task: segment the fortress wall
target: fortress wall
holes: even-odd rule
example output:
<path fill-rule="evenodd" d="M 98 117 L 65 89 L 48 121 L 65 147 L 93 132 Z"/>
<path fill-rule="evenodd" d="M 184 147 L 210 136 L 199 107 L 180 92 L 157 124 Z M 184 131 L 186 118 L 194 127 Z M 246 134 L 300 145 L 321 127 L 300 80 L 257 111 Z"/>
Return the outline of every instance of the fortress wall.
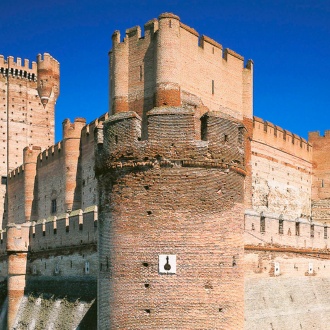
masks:
<path fill-rule="evenodd" d="M 310 198 L 311 194 L 312 168 L 312 148 L 307 142 L 286 131 L 286 140 L 283 140 L 283 130 L 271 124 L 255 118 L 253 134 L 253 140 L 251 144 L 252 153 L 251 157 L 252 175 L 252 208 L 259 212 L 265 211 L 272 213 L 282 214 L 293 219 L 300 217 L 307 217 L 311 216 Z"/>
<path fill-rule="evenodd" d="M 189 104 L 195 105 L 194 99 L 189 95 L 192 94 L 196 97 L 210 110 L 222 110 L 223 112 L 235 117 L 242 118 L 243 114 L 243 92 L 244 86 L 243 72 L 248 71 L 244 67 L 244 61 L 243 57 L 228 49 L 223 50 L 221 45 L 206 36 L 201 36 L 194 30 L 181 23 L 180 26 L 180 64 L 181 68 L 180 73 L 180 78 L 183 101 Z M 252 118 L 252 107 L 246 115 Z"/>
<path fill-rule="evenodd" d="M 254 141 L 273 146 L 275 148 L 292 155 L 310 162 L 312 161 L 313 152 L 312 144 L 299 136 L 288 131 L 283 129 L 282 128 L 260 118 L 253 116 L 253 139 Z"/>
<path fill-rule="evenodd" d="M 40 221 L 31 225 L 30 229 L 30 250 L 33 252 L 44 251 L 61 248 L 72 247 L 78 247 L 91 244 L 96 246 L 97 240 L 97 220 L 98 218 L 96 205 L 88 208 L 84 212 L 81 210 L 72 211 L 70 215 L 66 214 L 57 218 L 55 217 Z"/>
<path fill-rule="evenodd" d="M 126 35 L 123 42 L 120 42 L 120 32 L 116 30 L 112 37 L 112 43 L 113 47 L 110 53 L 110 68 L 111 90 L 111 113 L 126 111 L 130 110 L 135 111 L 142 117 L 143 113 L 153 108 L 153 103 L 155 84 L 155 70 L 154 56 L 156 43 L 154 34 L 158 29 L 158 20 L 151 20 L 144 25 L 144 37 L 141 36 L 141 28 L 137 26 L 126 30 Z"/>
<path fill-rule="evenodd" d="M 322 224 L 308 221 L 308 220 L 302 218 L 290 219 L 277 215 L 264 212 L 261 214 L 251 210 L 247 210 L 245 214 L 245 225 L 244 244 L 247 245 L 266 246 L 270 244 L 277 247 L 281 246 L 285 246 L 297 248 L 318 249 L 327 249 L 330 243 L 330 230 Z"/>
<path fill-rule="evenodd" d="M 25 176 L 24 165 L 17 168 L 10 173 L 8 177 L 8 198 L 10 202 L 8 205 L 8 223 L 21 223 L 25 222 L 25 192 L 24 188 L 25 180 Z"/>
<path fill-rule="evenodd" d="M 65 181 L 64 158 L 63 142 L 60 142 L 44 151 L 39 156 L 37 164 L 37 193 L 35 197 L 38 209 L 37 213 L 39 218 L 48 217 L 52 212 L 52 206 L 51 201 L 56 199 L 57 208 L 55 214 L 60 214 L 65 212 L 64 206 L 65 196 Z"/>
<path fill-rule="evenodd" d="M 220 110 L 234 117 L 242 119 L 243 116 L 252 118 L 252 60 L 244 67 L 244 58 L 228 48 L 223 51 L 222 46 L 210 38 L 205 36 L 200 37 L 196 31 L 180 22 L 179 17 L 172 14 L 166 13 L 159 16 L 158 20 L 152 20 L 145 24 L 144 31 L 144 37 L 141 37 L 141 30 L 139 26 L 126 30 L 124 41 L 120 43 L 120 34 L 118 30 L 112 36 L 113 44 L 110 54 L 111 102 L 111 114 L 130 110 L 136 112 L 144 121 L 146 112 L 157 106 L 167 105 L 172 106 L 185 105 L 195 110 L 198 120 L 207 110 L 216 111 Z"/>
<path fill-rule="evenodd" d="M 0 173 L 1 177 L 7 178 L 7 173 L 15 169 L 23 163 L 22 149 L 27 146 L 32 146 L 37 143 L 41 148 L 46 148 L 54 143 L 54 110 L 55 104 L 59 91 L 59 63 L 47 53 L 42 56 L 38 55 L 37 62 L 32 62 L 32 67 L 28 59 L 24 60 L 10 56 L 6 59 L 0 55 L 0 107 L 1 111 L 0 122 L 0 136 L 1 134 L 0 147 L 1 152 Z M 1 186 L 0 191 L 0 228 L 4 228 L 7 222 L 5 192 L 5 187 Z M 41 93 L 46 87 L 48 84 L 47 101 L 43 103 L 41 97 Z M 47 81 L 43 79 L 43 86 L 40 84 L 45 72 L 41 71 L 47 71 L 48 77 Z"/>
<path fill-rule="evenodd" d="M 82 129 L 81 136 L 81 144 L 80 148 L 81 152 L 81 158 L 80 162 L 81 170 L 81 206 L 83 209 L 92 205 L 96 205 L 98 202 L 98 196 L 97 181 L 95 177 L 95 173 L 94 169 L 95 165 L 95 150 L 96 142 L 94 134 L 94 131 L 96 127 L 104 122 L 108 117 L 108 113 L 105 114 L 87 125 Z"/>
<path fill-rule="evenodd" d="M 244 330 L 267 329 L 327 329 L 330 321 L 329 313 L 330 299 L 328 289 L 330 285 L 329 274 L 330 264 L 330 260 L 321 258 L 286 252 L 252 251 L 245 251 L 245 323 Z M 275 262 L 278 263 L 280 275 L 274 276 Z M 313 271 L 309 271 L 311 266 Z"/>
<path fill-rule="evenodd" d="M 320 136 L 320 132 L 309 132 L 309 141 L 313 146 L 313 172 L 312 195 L 312 216 L 314 220 L 330 223 L 330 168 L 329 164 L 330 160 L 330 131 L 325 131 L 324 136 Z"/>
<path fill-rule="evenodd" d="M 81 207 L 81 168 L 79 167 L 80 147 L 81 130 L 85 124 L 85 120 L 77 117 L 74 122 L 70 123 L 68 119 L 63 122 L 63 139 L 60 143 L 45 150 L 39 157 L 37 165 L 37 184 L 38 188 L 36 197 L 38 201 L 38 218 L 46 218 L 50 215 L 58 215 Z M 55 200 L 56 205 L 55 210 L 53 204 Z"/>

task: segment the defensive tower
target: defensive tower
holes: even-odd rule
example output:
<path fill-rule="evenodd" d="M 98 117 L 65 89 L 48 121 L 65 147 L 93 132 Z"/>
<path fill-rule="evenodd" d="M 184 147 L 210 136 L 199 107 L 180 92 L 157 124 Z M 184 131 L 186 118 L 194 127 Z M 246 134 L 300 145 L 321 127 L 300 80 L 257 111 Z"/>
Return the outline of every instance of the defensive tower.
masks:
<path fill-rule="evenodd" d="M 113 34 L 113 48 L 110 54 L 111 104 L 110 117 L 96 131 L 96 175 L 98 179 L 100 204 L 99 227 L 99 244 L 98 325 L 100 329 L 169 329 L 242 329 L 244 320 L 243 238 L 244 206 L 244 182 L 246 174 L 245 144 L 247 132 L 243 124 L 245 116 L 251 120 L 251 96 L 247 105 L 247 90 L 252 87 L 252 61 L 244 69 L 242 56 L 227 50 L 222 55 L 222 46 L 204 36 L 199 46 L 197 32 L 181 23 L 177 16 L 167 13 L 145 24 L 145 37 L 141 38 L 140 27 L 135 27 L 126 31 L 126 37 L 121 44 L 119 32 Z"/>
<path fill-rule="evenodd" d="M 19 58 L 15 60 L 11 55 L 6 59 L 0 55 L 0 93 L 2 94 L 0 102 L 1 113 L 0 120 L 0 134 L 4 137 L 0 141 L 1 157 L 2 161 L 0 165 L 1 184 L 0 199 L 0 228 L 4 227 L 6 222 L 6 212 L 5 201 L 7 173 L 17 167 L 23 162 L 21 150 L 27 146 L 39 145 L 42 149 L 54 144 L 54 113 L 55 105 L 59 92 L 59 63 L 48 54 L 38 55 L 37 60 L 30 65 L 28 60 L 23 61 Z"/>

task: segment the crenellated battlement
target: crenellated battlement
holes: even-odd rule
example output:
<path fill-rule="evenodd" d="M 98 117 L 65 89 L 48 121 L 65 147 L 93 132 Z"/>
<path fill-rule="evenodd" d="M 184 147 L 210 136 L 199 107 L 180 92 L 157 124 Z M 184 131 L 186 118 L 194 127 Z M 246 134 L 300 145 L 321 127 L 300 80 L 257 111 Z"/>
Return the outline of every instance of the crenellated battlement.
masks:
<path fill-rule="evenodd" d="M 32 252 L 68 247 L 81 246 L 87 244 L 97 244 L 97 229 L 98 213 L 97 206 L 91 206 L 83 210 L 79 209 L 68 213 L 62 214 L 57 217 L 53 216 L 46 219 L 42 219 L 31 223 L 30 232 L 30 246 L 29 250 Z"/>
<path fill-rule="evenodd" d="M 80 139 L 81 135 L 81 132 L 83 128 L 86 124 L 86 122 L 85 118 L 77 117 L 79 118 L 75 118 L 73 123 L 71 123 L 69 119 L 65 119 L 62 124 L 63 130 L 63 140 L 72 138 L 73 139 Z"/>
<path fill-rule="evenodd" d="M 32 64 L 28 59 L 22 59 L 18 57 L 16 59 L 12 56 L 8 56 L 6 60 L 3 55 L 0 55 L 0 74 L 9 75 L 13 77 L 31 80 L 36 81 L 39 74 L 43 75 L 44 71 L 52 72 L 52 76 L 55 76 L 55 80 L 58 80 L 59 74 L 59 62 L 47 53 L 42 54 L 44 55 L 38 54 L 36 62 L 32 60 Z"/>
<path fill-rule="evenodd" d="M 81 136 L 82 144 L 89 136 L 93 136 L 94 132 L 94 129 L 102 122 L 103 122 L 108 119 L 109 115 L 108 112 L 107 112 L 84 126 L 81 131 Z"/>
<path fill-rule="evenodd" d="M 103 148 L 96 153 L 96 165 L 97 171 L 102 171 L 106 168 L 134 167 L 138 166 L 143 167 L 165 166 L 170 167 L 176 166 L 193 167 L 216 167 L 227 171 L 232 170 L 245 176 L 244 151 L 245 129 L 241 122 L 219 112 L 208 112 L 201 119 L 201 127 L 200 140 L 196 139 L 194 112 L 192 110 L 179 107 L 158 107 L 148 112 L 147 140 L 141 140 L 141 124 L 142 120 L 136 112 L 119 113 L 111 116 L 103 123 L 104 127 Z"/>
<path fill-rule="evenodd" d="M 60 65 L 58 61 L 48 53 L 44 53 L 42 56 L 42 54 L 38 54 L 37 57 L 37 66 L 38 70 L 41 69 L 48 69 L 46 70 L 52 69 L 53 73 L 58 74 L 59 74 Z"/>
<path fill-rule="evenodd" d="M 36 73 L 37 71 L 37 63 L 34 61 L 30 62 L 30 60 L 28 59 L 23 59 L 23 62 L 22 59 L 19 57 L 17 57 L 15 61 L 15 58 L 12 56 L 8 56 L 6 60 L 3 55 L 0 55 L 0 65 L 1 67 L 5 66 L 11 68 L 19 69 L 23 69 L 29 71 L 30 69 L 31 73 Z"/>
<path fill-rule="evenodd" d="M 181 22 L 179 17 L 171 13 L 164 13 L 144 25 L 144 37 L 140 27 L 136 26 L 126 30 L 125 37 L 121 42 L 121 36 L 119 31 L 115 31 L 112 37 L 112 48 L 110 54 L 111 100 L 111 114 L 131 110 L 136 112 L 141 118 L 145 118 L 147 112 L 158 106 L 177 106 L 187 105 L 196 109 L 196 115 L 202 116 L 206 111 L 216 111 L 220 109 L 227 109 L 227 113 L 240 119 L 244 116 L 252 117 L 252 79 L 253 63 L 250 59 L 244 66 L 244 57 L 229 49 L 223 50 L 223 46 L 206 35 L 201 35 L 195 30 Z"/>
<path fill-rule="evenodd" d="M 312 161 L 312 144 L 307 141 L 303 138 L 272 123 L 264 120 L 258 117 L 254 116 L 253 119 L 253 140 L 257 142 L 261 142 L 278 149 L 304 159 L 308 161 Z"/>
<path fill-rule="evenodd" d="M 264 212 L 259 213 L 253 210 L 246 210 L 245 215 L 245 239 L 244 241 L 245 245 L 267 246 L 271 245 L 281 247 L 289 247 L 305 249 L 329 249 L 330 239 L 330 231 L 327 224 L 312 221 L 311 218 L 301 218 L 291 219 L 279 214 L 268 213 Z"/>

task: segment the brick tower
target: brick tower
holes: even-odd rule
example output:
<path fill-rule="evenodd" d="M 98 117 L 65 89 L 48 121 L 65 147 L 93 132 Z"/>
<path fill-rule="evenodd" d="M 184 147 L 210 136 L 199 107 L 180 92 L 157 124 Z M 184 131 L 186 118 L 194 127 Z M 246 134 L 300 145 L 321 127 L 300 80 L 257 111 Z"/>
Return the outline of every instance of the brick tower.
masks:
<path fill-rule="evenodd" d="M 24 64 L 20 58 L 15 61 L 11 55 L 5 60 L 3 56 L 0 56 L 0 93 L 2 94 L 0 102 L 1 111 L 0 124 L 0 133 L 3 138 L 0 141 L 1 158 L 0 169 L 1 180 L 0 195 L 0 228 L 5 227 L 6 223 L 6 208 L 5 203 L 7 173 L 22 164 L 22 149 L 27 146 L 39 145 L 42 149 L 54 144 L 54 115 L 55 105 L 59 92 L 59 63 L 52 57 L 46 53 L 43 56 L 38 54 L 37 62 L 32 62 L 32 66 L 29 65 L 29 60 L 24 60 Z"/>
<path fill-rule="evenodd" d="M 197 32 L 181 23 L 177 16 L 166 13 L 146 24 L 144 39 L 139 27 L 126 30 L 126 37 L 121 44 L 119 31 L 113 35 L 113 47 L 110 54 L 111 102 L 111 115 L 97 131 L 96 170 L 100 195 L 99 242 L 98 327 L 104 329 L 243 329 L 244 317 L 243 237 L 244 209 L 244 182 L 246 175 L 245 143 L 247 133 L 243 125 L 245 118 L 252 119 L 252 61 L 244 69 L 242 57 L 230 50 L 222 51 L 222 46 L 204 35 L 199 46 Z"/>

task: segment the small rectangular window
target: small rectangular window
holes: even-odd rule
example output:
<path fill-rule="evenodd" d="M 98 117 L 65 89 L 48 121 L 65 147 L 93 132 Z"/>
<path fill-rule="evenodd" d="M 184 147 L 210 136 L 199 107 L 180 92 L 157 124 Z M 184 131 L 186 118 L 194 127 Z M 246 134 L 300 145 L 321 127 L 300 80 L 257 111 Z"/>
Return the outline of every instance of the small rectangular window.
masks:
<path fill-rule="evenodd" d="M 260 231 L 261 233 L 265 233 L 265 218 L 266 217 L 262 216 L 260 218 Z"/>
<path fill-rule="evenodd" d="M 7 183 L 7 177 L 6 176 L 2 176 L 1 179 L 1 183 L 2 185 L 6 185 Z"/>
<path fill-rule="evenodd" d="M 327 231 L 327 227 L 324 227 L 324 239 L 327 239 L 328 238 Z"/>
<path fill-rule="evenodd" d="M 212 80 L 212 95 L 214 95 L 214 88 L 215 90 L 214 80 Z"/>
<path fill-rule="evenodd" d="M 52 213 L 56 213 L 57 209 L 57 203 L 56 199 L 53 199 L 51 202 L 51 211 Z"/>
<path fill-rule="evenodd" d="M 298 222 L 296 222 L 295 227 L 295 234 L 296 236 L 300 236 L 300 223 Z"/>
<path fill-rule="evenodd" d="M 283 225 L 284 221 L 283 220 L 279 220 L 279 234 L 283 234 L 284 230 L 283 232 Z"/>
<path fill-rule="evenodd" d="M 313 238 L 314 238 L 314 225 L 311 225 L 310 228 L 310 237 Z"/>

